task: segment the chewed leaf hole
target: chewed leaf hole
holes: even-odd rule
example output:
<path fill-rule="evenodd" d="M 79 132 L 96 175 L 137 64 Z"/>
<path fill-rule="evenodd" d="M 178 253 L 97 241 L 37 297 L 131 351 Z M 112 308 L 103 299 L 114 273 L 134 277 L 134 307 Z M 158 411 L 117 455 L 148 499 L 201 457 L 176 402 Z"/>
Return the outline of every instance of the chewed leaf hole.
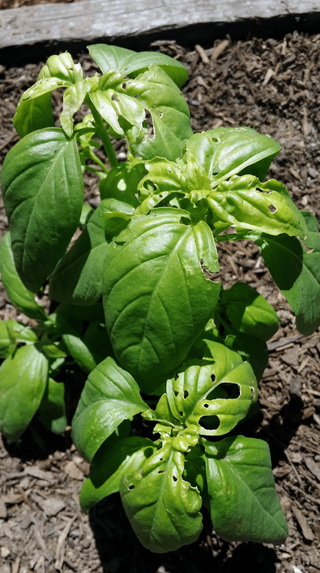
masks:
<path fill-rule="evenodd" d="M 214 281 L 215 276 L 219 273 L 213 272 L 211 272 L 205 265 L 203 260 L 201 258 L 199 261 L 201 269 L 206 279 L 211 280 L 209 281 Z"/>
<path fill-rule="evenodd" d="M 209 406 L 210 405 L 206 403 L 202 406 L 204 406 L 204 408 L 208 408 Z"/>
<path fill-rule="evenodd" d="M 188 391 L 186 389 L 184 392 L 184 399 L 186 399 L 189 395 Z"/>
<path fill-rule="evenodd" d="M 162 474 L 165 473 L 164 470 L 160 470 L 159 469 L 158 474 Z"/>
<path fill-rule="evenodd" d="M 177 482 L 177 477 L 173 475 L 172 478 L 174 482 Z"/>
<path fill-rule="evenodd" d="M 315 250 L 312 248 L 310 248 L 306 245 L 305 240 L 300 238 L 300 241 L 303 247 L 307 254 L 311 253 Z"/>
<path fill-rule="evenodd" d="M 214 430 L 218 429 L 220 425 L 220 421 L 218 417 L 219 416 L 213 415 L 211 416 L 204 416 L 200 419 L 199 423 L 202 428 L 210 430 Z"/>
<path fill-rule="evenodd" d="M 273 205 L 269 205 L 268 207 L 269 213 L 270 211 L 273 215 L 278 209 L 277 207 Z"/>
<path fill-rule="evenodd" d="M 216 377 L 215 374 L 211 374 L 210 379 L 211 377 L 212 382 L 215 382 L 216 381 Z"/>
<path fill-rule="evenodd" d="M 118 102 L 119 101 L 117 95 L 115 94 L 113 94 L 111 98 L 112 101 L 117 101 Z"/>
<path fill-rule="evenodd" d="M 145 121 L 147 125 L 148 131 L 148 138 L 147 138 L 149 141 L 154 139 L 155 137 L 155 132 L 151 114 L 150 113 L 146 108 L 145 111 Z"/>
<path fill-rule="evenodd" d="M 236 384 L 223 383 L 218 386 L 226 393 L 226 398 L 231 399 L 235 399 L 239 398 L 241 394 L 241 390 L 239 385 L 237 384 Z"/>
<path fill-rule="evenodd" d="M 126 84 L 127 86 L 126 82 L 123 82 L 121 86 L 123 90 L 126 90 Z"/>
<path fill-rule="evenodd" d="M 252 386 L 250 387 L 251 391 L 252 399 L 256 398 L 255 397 L 255 390 Z"/>
<path fill-rule="evenodd" d="M 174 391 L 175 398 L 176 397 L 180 394 L 179 393 L 178 391 Z"/>
<path fill-rule="evenodd" d="M 144 183 L 144 187 L 147 189 L 153 189 L 155 191 L 157 190 L 157 186 L 154 182 L 150 180 L 146 180 Z"/>
<path fill-rule="evenodd" d="M 133 490 L 134 489 L 134 485 L 133 484 L 129 486 L 128 487 L 129 490 Z"/>
<path fill-rule="evenodd" d="M 160 111 L 158 115 L 161 120 L 163 116 L 163 115 L 162 111 L 161 113 Z"/>

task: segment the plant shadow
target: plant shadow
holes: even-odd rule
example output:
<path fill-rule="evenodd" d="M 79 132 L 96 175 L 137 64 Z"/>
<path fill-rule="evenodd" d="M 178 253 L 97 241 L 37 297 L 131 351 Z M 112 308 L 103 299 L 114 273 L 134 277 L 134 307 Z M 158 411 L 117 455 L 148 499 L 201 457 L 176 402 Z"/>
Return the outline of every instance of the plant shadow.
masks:
<path fill-rule="evenodd" d="M 182 573 L 235 573 L 245 567 L 247 573 L 275 573 L 277 557 L 274 549 L 257 543 L 230 543 L 222 540 L 212 533 L 211 519 L 205 510 L 204 515 L 204 527 L 199 539 L 194 543 L 169 553 L 161 554 L 152 553 L 141 545 L 132 530 L 123 508 L 118 494 L 114 494 L 100 502 L 89 514 L 90 524 L 93 532 L 104 573 Z"/>

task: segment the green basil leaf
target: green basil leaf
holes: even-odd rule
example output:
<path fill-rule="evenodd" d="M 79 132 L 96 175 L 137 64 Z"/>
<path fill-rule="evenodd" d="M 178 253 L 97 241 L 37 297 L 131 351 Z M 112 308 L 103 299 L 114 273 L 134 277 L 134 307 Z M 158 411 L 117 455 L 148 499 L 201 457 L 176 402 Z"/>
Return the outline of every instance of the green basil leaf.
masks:
<path fill-rule="evenodd" d="M 180 365 L 194 341 L 200 333 L 213 312 L 219 295 L 220 285 L 207 279 L 204 270 L 206 268 L 215 273 L 219 268 L 215 246 L 210 228 L 202 221 L 195 226 L 185 225 L 180 222 L 181 214 L 179 210 L 155 209 L 151 215 L 133 217 L 128 229 L 117 238 L 125 245 L 113 245 L 106 267 L 104 285 L 104 303 L 107 329 L 117 360 L 125 368 L 134 376 L 142 390 L 148 393 L 152 392 Z M 177 291 L 177 283 L 180 287 Z"/>
<path fill-rule="evenodd" d="M 101 44 L 96 44 L 87 46 L 89 53 L 92 58 L 98 65 L 104 74 L 110 70 L 118 71 L 122 71 L 124 64 L 132 55 L 137 53 L 131 50 L 121 47 L 111 45 Z"/>
<path fill-rule="evenodd" d="M 305 337 L 313 333 L 320 325 L 320 239 L 318 229 L 318 223 L 315 217 L 309 212 L 301 212 L 308 230 L 303 242 L 295 238 L 284 235 L 273 237 L 263 234 L 254 240 L 258 246 L 269 270 L 274 280 L 295 312 L 297 328 Z"/>
<path fill-rule="evenodd" d="M 98 78 L 94 77 L 92 78 L 80 79 L 74 84 L 67 88 L 63 96 L 63 110 L 59 117 L 63 129 L 68 136 L 71 137 L 73 132 L 73 116 L 80 108 L 86 96 L 90 91 L 94 85 L 98 83 Z"/>
<path fill-rule="evenodd" d="M 13 305 L 17 307 L 19 311 L 36 320 L 41 321 L 45 320 L 47 316 L 42 306 L 36 302 L 34 293 L 27 289 L 22 282 L 16 270 L 11 244 L 11 239 L 10 232 L 6 232 L 3 236 L 0 247 L 0 268 L 3 285 Z"/>
<path fill-rule="evenodd" d="M 261 440 L 238 436 L 226 438 L 220 442 L 213 444 L 205 441 L 207 464 L 207 477 L 208 491 L 210 498 L 211 516 L 215 532 L 225 540 L 240 541 L 249 541 L 280 544 L 284 542 L 288 534 L 288 527 L 275 490 L 269 450 L 267 443 Z"/>
<path fill-rule="evenodd" d="M 37 97 L 27 97 L 27 100 L 22 96 L 19 102 L 13 122 L 15 128 L 21 138 L 34 131 L 41 129 L 54 127 L 55 124 L 51 104 L 51 90 Z"/>
<path fill-rule="evenodd" d="M 45 332 L 43 336 L 41 338 L 41 342 L 42 350 L 48 358 L 55 360 L 59 358 L 65 358 L 67 355 L 64 349 L 63 348 L 63 344 L 59 341 L 55 342 L 51 340 L 46 332 Z"/>
<path fill-rule="evenodd" d="M 51 105 L 51 91 L 60 88 L 68 88 L 64 98 L 64 102 L 63 111 L 60 117 L 62 124 L 69 136 L 72 134 L 72 116 L 80 107 L 85 95 L 90 88 L 91 84 L 98 80 L 95 78 L 88 78 L 83 81 L 83 75 L 81 65 L 74 63 L 70 54 L 66 52 L 59 55 L 50 56 L 46 64 L 41 70 L 38 77 L 38 81 L 25 92 L 21 95 L 13 122 L 18 134 L 22 137 L 34 131 L 45 128 L 54 127 L 54 120 Z M 79 84 L 74 90 L 73 84 Z M 85 94 L 81 100 L 82 91 Z"/>
<path fill-rule="evenodd" d="M 113 357 L 113 350 L 104 324 L 102 324 L 100 320 L 90 322 L 88 327 L 86 331 L 83 336 L 83 341 L 90 351 L 95 361 L 97 365 L 104 360 L 108 356 Z"/>
<path fill-rule="evenodd" d="M 150 114 L 152 119 L 154 135 L 153 139 L 149 138 L 147 128 L 144 133 L 147 138 L 145 142 L 144 137 L 136 143 L 132 141 L 129 132 L 126 134 L 135 151 L 145 159 L 150 159 L 156 156 L 164 157 L 170 160 L 174 160 L 181 155 L 182 149 L 185 142 L 192 134 L 189 109 L 183 96 L 173 81 L 157 66 L 151 65 L 148 70 L 133 80 L 129 80 L 126 85 L 126 91 L 127 95 L 138 100 Z"/>
<path fill-rule="evenodd" d="M 254 372 L 257 381 L 261 380 L 264 371 L 268 363 L 269 354 L 267 345 L 264 341 L 257 338 L 235 330 L 231 326 L 225 333 L 229 332 L 224 340 L 224 344 L 229 348 L 237 352 L 242 357 L 243 361 L 249 362 Z"/>
<path fill-rule="evenodd" d="M 91 56 L 99 66 L 102 72 L 104 73 L 111 69 L 122 72 L 120 73 L 133 77 L 139 74 L 146 71 L 151 64 L 155 64 L 164 70 L 169 77 L 180 87 L 187 81 L 188 75 L 186 68 L 178 61 L 164 54 L 157 52 L 136 52 L 127 49 L 104 44 L 96 44 L 87 47 Z"/>
<path fill-rule="evenodd" d="M 93 459 L 90 473 L 83 485 L 80 494 L 80 503 L 83 510 L 86 514 L 97 503 L 104 498 L 119 491 L 121 479 L 124 474 L 130 475 L 142 466 L 144 462 L 156 449 L 153 442 L 151 440 L 137 436 L 133 436 L 119 440 L 111 447 L 105 442 L 100 448 Z"/>
<path fill-rule="evenodd" d="M 157 157 L 145 163 L 148 174 L 142 180 L 139 187 L 141 197 L 140 201 L 152 194 L 159 194 L 164 196 L 165 193 L 175 191 L 185 193 L 186 195 L 195 190 L 210 190 L 210 180 L 198 162 L 190 155 L 186 164 L 181 162 L 177 164 L 162 158 Z"/>
<path fill-rule="evenodd" d="M 277 331 L 279 327 L 279 321 L 276 313 L 272 306 L 266 301 L 264 297 L 247 284 L 239 282 L 235 284 L 228 290 L 221 291 L 221 302 L 224 308 L 224 312 L 234 327 L 239 331 L 257 338 L 263 341 L 269 340 Z"/>
<path fill-rule="evenodd" d="M 38 349 L 38 345 L 30 344 L 17 349 L 13 357 L 8 357 L 3 363 L 0 368 L 0 430 L 9 440 L 17 440 L 31 421 L 41 402 L 46 387 L 48 372 L 48 361 L 44 354 Z"/>
<path fill-rule="evenodd" d="M 146 172 L 143 162 L 137 160 L 131 163 L 122 163 L 112 168 L 104 179 L 100 182 L 99 187 L 101 199 L 105 199 L 114 198 L 135 208 L 140 204 L 136 196 L 139 184 Z"/>
<path fill-rule="evenodd" d="M 37 335 L 28 327 L 14 320 L 11 319 L 0 322 L 0 358 L 6 358 L 14 353 L 17 344 L 22 342 L 27 343 L 34 343 L 38 341 Z"/>
<path fill-rule="evenodd" d="M 94 212 L 92 207 L 91 206 L 87 204 L 83 204 L 80 218 L 79 223 L 80 226 L 84 226 L 87 225 L 88 222 L 93 213 Z"/>
<path fill-rule="evenodd" d="M 202 435 L 223 435 L 232 430 L 247 414 L 252 403 L 256 403 L 258 396 L 258 387 L 253 371 L 249 363 L 243 361 L 239 354 L 218 343 L 206 340 L 209 359 L 195 360 L 178 370 L 175 378 L 168 380 L 167 385 L 167 393 L 169 405 L 175 418 L 186 427 L 185 433 L 195 436 Z"/>
<path fill-rule="evenodd" d="M 83 305 L 91 305 L 98 301 L 102 293 L 102 278 L 109 246 L 106 241 L 104 227 L 104 219 L 105 213 L 103 201 L 90 218 L 86 227 L 70 249 L 61 259 L 51 275 L 49 284 L 50 288 L 50 297 L 54 300 L 64 303 Z"/>
<path fill-rule="evenodd" d="M 72 423 L 74 441 L 79 452 L 90 461 L 104 441 L 111 435 L 121 422 L 149 408 L 140 397 L 139 388 L 132 376 L 117 365 L 112 358 L 108 357 L 91 372 L 85 385 Z"/>
<path fill-rule="evenodd" d="M 134 151 L 145 159 L 161 156 L 173 160 L 181 155 L 184 143 L 192 134 L 190 123 L 190 114 L 186 101 L 174 82 L 157 66 L 151 64 L 150 69 L 134 79 L 125 80 L 124 76 L 116 72 L 107 72 L 100 79 L 98 89 L 90 93 L 90 99 L 102 117 L 119 136 L 125 134 Z M 146 111 L 151 115 L 153 126 L 153 137 L 149 136 L 148 129 L 145 125 Z"/>
<path fill-rule="evenodd" d="M 189 163 L 191 156 L 195 162 L 196 161 L 198 165 L 204 172 L 211 181 L 216 166 L 215 161 L 215 155 L 217 147 L 217 139 L 212 135 L 215 130 L 208 131 L 210 132 L 196 133 L 186 142 L 186 152 L 181 159 L 186 163 Z M 203 187 L 199 187 L 199 189 L 203 189 Z"/>
<path fill-rule="evenodd" d="M 184 477 L 193 487 L 197 487 L 201 494 L 205 506 L 208 510 L 210 507 L 207 489 L 206 476 L 206 460 L 204 451 L 200 449 L 199 445 L 192 447 L 186 458 L 185 465 Z"/>
<path fill-rule="evenodd" d="M 51 104 L 51 92 L 55 89 L 71 86 L 70 81 L 54 77 L 44 77 L 39 80 L 25 92 L 22 95 L 19 101 L 15 115 L 13 119 L 13 124 L 21 138 L 34 131 L 46 128 L 54 128 L 54 119 Z"/>
<path fill-rule="evenodd" d="M 57 55 L 53 55 L 49 57 L 45 64 L 40 71 L 38 79 L 41 79 L 53 77 L 74 84 L 83 77 L 83 72 L 80 63 L 75 64 L 70 53 L 66 52 Z"/>
<path fill-rule="evenodd" d="M 64 398 L 64 384 L 55 382 L 52 378 L 49 377 L 41 403 L 38 410 L 38 418 L 44 426 L 54 433 L 61 434 L 66 430 L 67 421 Z"/>
<path fill-rule="evenodd" d="M 95 369 L 97 365 L 92 353 L 85 343 L 80 335 L 74 330 L 69 326 L 62 329 L 62 339 L 66 347 L 68 352 L 79 366 L 85 371 L 83 372 L 89 373 Z"/>
<path fill-rule="evenodd" d="M 233 175 L 241 173 L 249 173 L 257 177 L 262 181 L 266 175 L 272 160 L 278 154 L 281 149 L 280 145 L 268 136 L 263 135 L 248 127 L 241 127 L 237 128 L 220 128 L 211 130 L 207 133 L 216 144 L 214 161 L 215 165 L 214 169 L 218 171 L 217 175 L 213 179 L 214 185 L 216 185 Z"/>
<path fill-rule="evenodd" d="M 202 501 L 198 490 L 183 479 L 185 453 L 188 449 L 188 443 L 180 437 L 171 440 L 167 440 L 163 446 L 143 463 L 140 468 L 130 476 L 125 475 L 122 479 L 120 486 L 120 493 L 123 505 L 133 529 L 141 543 L 150 550 L 156 553 L 162 553 L 175 550 L 184 545 L 190 544 L 198 539 L 202 529 L 202 516 L 200 512 Z"/>
<path fill-rule="evenodd" d="M 83 201 L 83 182 L 78 150 L 75 138 L 70 141 L 60 129 L 45 129 L 29 134 L 12 148 L 6 156 L 1 173 L 1 183 L 5 207 L 9 220 L 13 254 L 18 274 L 27 288 L 34 292 L 38 290 L 64 253 L 77 227 L 80 218 Z"/>
<path fill-rule="evenodd" d="M 291 236 L 299 236 L 304 234 L 304 228 L 301 224 L 300 217 L 285 189 L 273 180 L 268 181 L 266 185 L 253 176 L 245 175 L 240 177 L 234 176 L 220 185 L 206 198 L 213 215 L 212 221 L 218 233 L 233 225 L 237 229 L 250 229 L 274 235 L 285 233 Z"/>

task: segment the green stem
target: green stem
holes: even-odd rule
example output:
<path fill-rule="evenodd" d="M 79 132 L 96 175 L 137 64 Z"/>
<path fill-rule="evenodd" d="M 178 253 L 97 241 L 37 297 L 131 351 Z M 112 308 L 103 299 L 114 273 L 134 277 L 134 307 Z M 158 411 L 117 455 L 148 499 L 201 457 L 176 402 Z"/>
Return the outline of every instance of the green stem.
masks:
<path fill-rule="evenodd" d="M 86 152 L 86 156 L 92 160 L 98 165 L 99 165 L 105 174 L 108 174 L 109 172 L 109 171 L 102 161 L 98 158 L 96 154 L 89 148 Z"/>
<path fill-rule="evenodd" d="M 109 160 L 111 168 L 118 165 L 118 161 L 113 147 L 110 139 L 104 122 L 100 115 L 91 101 L 88 104 L 90 108 L 96 124 L 98 134 L 102 141 L 104 148 L 106 154 Z"/>
<path fill-rule="evenodd" d="M 100 177 L 101 179 L 105 178 L 105 173 L 99 170 L 89 166 L 86 163 L 85 170 L 86 170 L 94 173 Z"/>

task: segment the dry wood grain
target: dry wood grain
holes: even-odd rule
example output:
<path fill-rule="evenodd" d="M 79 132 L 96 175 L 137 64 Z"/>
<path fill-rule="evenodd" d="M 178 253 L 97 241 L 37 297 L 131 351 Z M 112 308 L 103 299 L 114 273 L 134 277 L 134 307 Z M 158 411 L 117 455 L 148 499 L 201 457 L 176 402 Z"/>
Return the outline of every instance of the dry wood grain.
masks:
<path fill-rule="evenodd" d="M 222 24 L 238 24 L 249 20 L 251 29 L 260 21 L 261 32 L 265 26 L 265 22 L 280 17 L 280 21 L 289 17 L 297 25 L 301 17 L 308 16 L 309 25 L 315 26 L 320 19 L 320 3 L 316 0 L 270 0 L 266 2 L 262 0 L 187 0 L 183 1 L 179 0 L 137 0 L 133 2 L 126 0 L 86 0 L 69 4 L 47 4 L 0 11 L 0 59 L 8 59 L 9 49 L 19 46 L 45 45 L 49 42 L 68 44 L 68 42 L 83 43 L 100 40 L 115 44 L 117 40 L 134 37 L 133 43 L 143 36 L 163 37 L 171 32 L 186 29 L 194 28 L 194 35 L 202 30 L 201 26 L 205 25 L 207 37 L 214 35 L 214 25 L 221 28 Z"/>

